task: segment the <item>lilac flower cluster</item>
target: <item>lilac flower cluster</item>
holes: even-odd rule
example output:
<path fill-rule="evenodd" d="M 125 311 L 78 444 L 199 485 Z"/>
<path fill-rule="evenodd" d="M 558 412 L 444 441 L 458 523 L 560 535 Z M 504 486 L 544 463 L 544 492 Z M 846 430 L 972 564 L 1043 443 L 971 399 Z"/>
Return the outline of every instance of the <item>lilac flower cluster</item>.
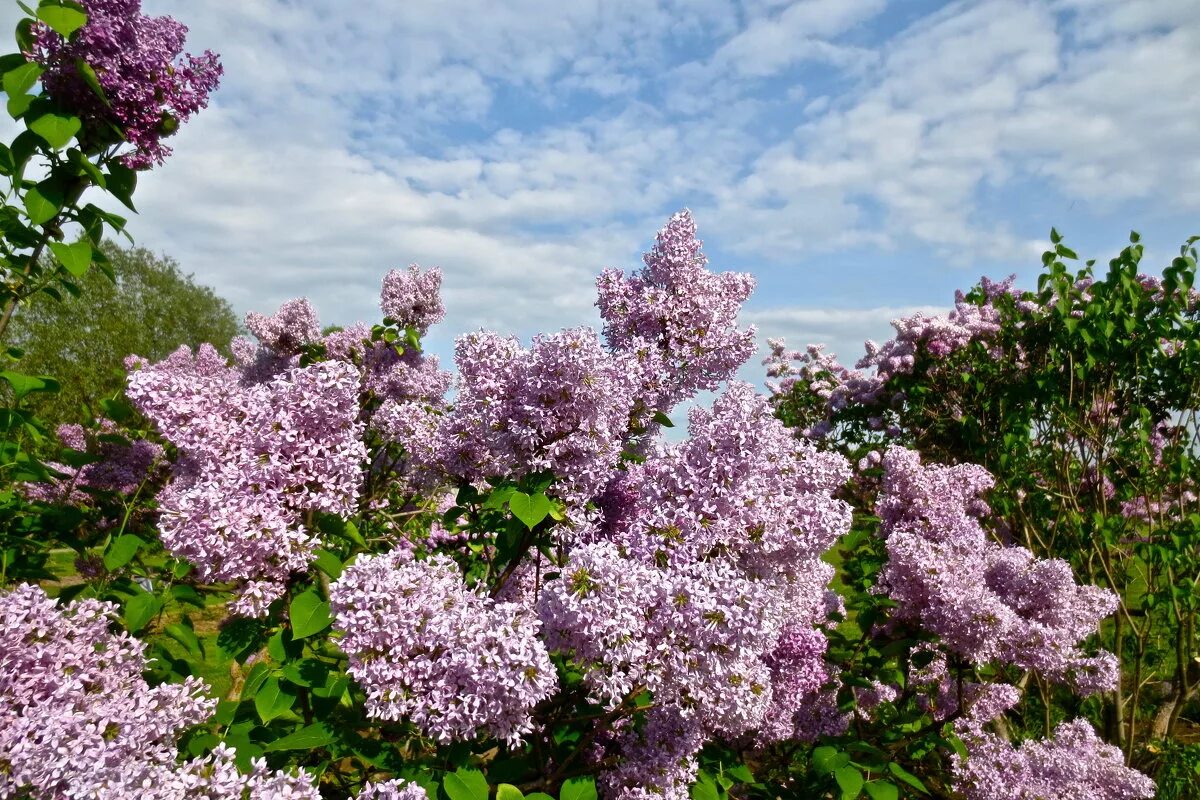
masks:
<path fill-rule="evenodd" d="M 668 708 L 655 709 L 648 713 L 645 725 L 641 730 L 627 729 L 615 744 L 618 752 L 616 766 L 602 775 L 597 783 L 603 797 L 618 800 L 690 800 L 689 787 L 695 780 L 699 766 L 696 755 L 704 743 L 703 735 L 694 723 L 676 709 Z"/>
<path fill-rule="evenodd" d="M 444 743 L 485 735 L 517 744 L 533 727 L 531 716 L 534 706 L 558 689 L 557 673 L 538 637 L 539 621 L 514 603 L 497 603 L 467 587 L 456 564 L 443 555 L 420 561 L 403 548 L 384 555 L 360 557 L 329 589 L 337 629 L 345 633 L 339 645 L 349 656 L 349 671 L 366 692 L 368 713 L 375 718 L 389 720 L 410 719 L 425 735 Z"/>
<path fill-rule="evenodd" d="M 1120 749 L 1100 740 L 1087 720 L 1078 719 L 1058 725 L 1051 739 L 1027 741 L 1015 746 L 975 722 L 957 726 L 957 731 L 967 747 L 967 758 L 954 757 L 955 787 L 967 800 L 1041 800 L 1046 797 L 1067 800 L 1147 800 L 1155 796 L 1155 784 L 1148 776 L 1126 766 Z"/>
<path fill-rule="evenodd" d="M 358 372 L 350 365 L 335 361 L 291 368 L 262 383 L 245 383 L 242 371 L 229 366 L 215 350 L 205 344 L 194 355 L 186 346 L 155 366 L 143 366 L 129 376 L 128 397 L 180 451 L 172 478 L 159 497 L 161 537 L 168 550 L 195 563 L 205 579 L 242 582 L 237 612 L 259 617 L 280 594 L 291 571 L 305 571 L 313 555 L 314 539 L 301 522 L 305 511 L 320 511 L 349 517 L 356 509 L 366 451 L 362 441 L 363 425 L 358 419 Z"/>
<path fill-rule="evenodd" d="M 642 380 L 641 406 L 648 420 L 656 411 L 667 412 L 677 403 L 702 390 L 714 390 L 753 355 L 755 329 L 737 330 L 737 312 L 754 288 L 754 279 L 746 273 L 709 273 L 690 211 L 676 213 L 658 234 L 655 247 L 644 256 L 645 268 L 630 277 L 615 269 L 606 269 L 597 280 L 598 306 L 605 322 L 604 337 L 612 351 L 634 355 Z"/>
<path fill-rule="evenodd" d="M 672 744 L 665 754 L 648 733 L 622 751 L 620 767 L 604 780 L 631 787 L 630 774 L 670 796 L 680 796 L 694 772 L 694 749 L 676 752 L 683 742 L 697 748 L 710 736 L 737 737 L 760 730 L 764 740 L 836 730 L 842 723 L 825 685 L 833 681 L 825 663 L 825 636 L 817 629 L 836 606 L 827 588 L 833 572 L 819 557 L 850 525 L 849 507 L 830 495 L 850 474 L 841 456 L 818 453 L 810 444 L 797 440 L 771 415 L 769 403 L 745 384 L 732 383 L 710 410 L 691 410 L 688 442 L 650 450 L 644 464 L 628 466 L 599 500 L 604 517 L 592 530 L 581 532 L 558 578 L 543 585 L 537 606 L 549 648 L 570 654 L 581 667 L 593 699 L 612 709 L 643 689 L 652 692 L 657 707 L 648 724 L 670 724 Z M 808 725 L 808 715 L 822 715 L 819 723 Z"/>
<path fill-rule="evenodd" d="M 626 358 L 607 354 L 593 330 L 582 328 L 537 337 L 527 351 L 514 339 L 483 331 L 458 338 L 455 359 L 459 369 L 456 400 L 449 414 L 410 403 L 380 411 L 389 422 L 386 429 L 426 471 L 459 480 L 474 481 L 489 477 L 518 478 L 531 471 L 550 470 L 560 479 L 553 490 L 565 499 L 583 502 L 602 491 L 621 455 L 637 384 Z"/>
<path fill-rule="evenodd" d="M 38 587 L 23 584 L 0 596 L 0 797 L 30 797 L 36 800 L 54 800 L 65 797 L 122 800 L 319 800 L 320 796 L 308 778 L 272 771 L 261 758 L 253 761 L 249 772 L 242 774 L 234 763 L 234 751 L 221 743 L 205 758 L 180 763 L 175 741 L 186 728 L 206 721 L 217 702 L 204 696 L 207 686 L 197 678 L 151 688 L 141 676 L 147 665 L 143 643 L 125 633 L 113 634 L 108 629 L 118 610 L 113 604 L 83 599 L 61 607 Z M 425 800 L 405 795 L 365 795 L 361 797 L 401 797 L 405 800 Z"/>
<path fill-rule="evenodd" d="M 650 563 L 686 564 L 723 552 L 754 571 L 777 570 L 794 574 L 826 550 L 850 527 L 850 506 L 829 496 L 851 477 L 847 462 L 839 455 L 819 452 L 809 442 L 799 442 L 773 416 L 769 401 L 746 383 L 732 382 L 710 411 L 698 406 L 689 410 L 689 439 L 627 469 L 626 475 L 611 491 L 605 537 L 621 545 L 626 553 Z"/>
<path fill-rule="evenodd" d="M 385 317 L 394 320 L 399 327 L 416 329 L 423 336 L 430 327 L 444 319 L 445 309 L 440 294 L 443 273 L 438 269 L 422 270 L 414 264 L 405 271 L 391 270 L 383 279 L 380 307 Z"/>
<path fill-rule="evenodd" d="M 45 483 L 28 483 L 23 486 L 24 495 L 33 500 L 74 505 L 87 505 L 90 501 L 88 491 L 113 492 L 127 496 L 134 494 L 163 458 L 163 447 L 142 438 L 125 443 L 96 436 L 116 436 L 119 430 L 111 420 L 102 419 L 97 422 L 96 435 L 89 436 L 82 425 L 75 424 L 61 425 L 57 431 L 60 442 L 70 449 L 95 456 L 98 460 L 77 468 L 55 462 L 47 462 L 47 466 L 65 475 Z"/>
<path fill-rule="evenodd" d="M 1037 559 L 1023 547 L 1003 547 L 990 540 L 978 519 L 988 509 L 977 493 L 991 486 L 991 475 L 976 465 L 922 466 L 918 453 L 893 446 L 883 457 L 884 480 L 877 508 L 889 558 L 880 576 L 880 588 L 898 602 L 897 618 L 908 619 L 937 634 L 945 645 L 973 663 L 1003 662 L 1038 671 L 1052 680 L 1067 682 L 1084 695 L 1112 688 L 1117 679 L 1117 661 L 1109 652 L 1090 658 L 1081 651 L 1078 643 L 1098 630 L 1100 620 L 1114 611 L 1117 598 L 1107 589 L 1076 584 L 1068 563 L 1057 559 Z"/>
<path fill-rule="evenodd" d="M 199 57 L 182 54 L 187 27 L 169 17 L 150 17 L 142 14 L 140 0 L 82 0 L 88 22 L 67 40 L 43 23 L 35 24 L 32 52 L 28 55 L 45 69 L 41 80 L 47 94 L 82 118 L 89 135 L 101 141 L 110 140 L 114 124 L 124 140 L 136 148 L 122 158 L 127 166 L 144 170 L 163 162 L 172 150 L 161 142 L 192 115 L 207 105 L 209 95 L 216 88 L 223 70 L 216 55 L 207 50 Z M 97 97 L 80 71 L 79 61 L 89 64 L 106 98 Z"/>
<path fill-rule="evenodd" d="M 249 312 L 245 319 L 246 328 L 258 339 L 261 345 L 281 357 L 296 355 L 303 346 L 317 341 L 321 337 L 318 318 L 315 310 L 306 298 L 300 298 L 283 303 L 275 315 L 267 316 L 257 312 Z"/>

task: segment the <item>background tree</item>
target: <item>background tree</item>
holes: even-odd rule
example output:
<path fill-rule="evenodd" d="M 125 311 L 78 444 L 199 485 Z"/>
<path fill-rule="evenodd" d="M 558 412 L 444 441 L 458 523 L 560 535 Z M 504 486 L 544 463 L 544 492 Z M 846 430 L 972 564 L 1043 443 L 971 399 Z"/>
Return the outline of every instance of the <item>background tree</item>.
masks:
<path fill-rule="evenodd" d="M 60 302 L 41 294 L 16 313 L 6 343 L 26 351 L 21 365 L 28 373 L 56 375 L 62 391 L 41 396 L 37 411 L 49 425 L 80 420 L 82 411 L 85 416 L 98 414 L 99 402 L 121 391 L 124 385 L 123 359 L 132 352 L 156 362 L 184 344 L 194 347 L 208 341 L 224 351 L 240 327 L 230 304 L 208 287 L 199 285 L 172 258 L 140 248 L 124 248 L 106 241 L 100 247 L 111 262 L 112 279 L 99 270 L 92 270 L 78 282 L 83 291 Z"/>

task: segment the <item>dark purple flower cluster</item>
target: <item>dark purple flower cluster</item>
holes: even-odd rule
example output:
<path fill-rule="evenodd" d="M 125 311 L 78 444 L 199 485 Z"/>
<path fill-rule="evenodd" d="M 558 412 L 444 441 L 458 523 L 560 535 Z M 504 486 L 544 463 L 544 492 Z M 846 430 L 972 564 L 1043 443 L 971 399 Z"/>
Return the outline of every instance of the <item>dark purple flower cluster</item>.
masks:
<path fill-rule="evenodd" d="M 55 462 L 47 462 L 48 466 L 66 476 L 43 483 L 28 483 L 22 488 L 27 498 L 45 502 L 75 505 L 87 505 L 91 500 L 88 491 L 113 492 L 127 496 L 134 494 L 163 458 L 162 446 L 143 439 L 122 442 L 117 439 L 118 429 L 110 420 L 100 419 L 95 430 L 91 435 L 79 424 L 61 425 L 57 431 L 61 444 L 73 450 L 94 455 L 98 460 L 77 468 Z"/>
<path fill-rule="evenodd" d="M 136 148 L 122 158 L 128 167 L 143 170 L 162 163 L 172 150 L 161 142 L 200 109 L 205 107 L 223 72 L 216 55 L 207 50 L 199 57 L 182 54 L 187 28 L 170 17 L 152 17 L 141 14 L 141 0 L 81 0 L 89 21 L 67 41 L 45 24 L 36 23 L 32 59 L 45 68 L 42 81 L 47 94 L 82 118 L 89 136 L 99 141 L 110 141 L 114 132 Z M 104 92 L 105 100 L 97 96 L 79 71 L 80 60 L 90 66 Z"/>

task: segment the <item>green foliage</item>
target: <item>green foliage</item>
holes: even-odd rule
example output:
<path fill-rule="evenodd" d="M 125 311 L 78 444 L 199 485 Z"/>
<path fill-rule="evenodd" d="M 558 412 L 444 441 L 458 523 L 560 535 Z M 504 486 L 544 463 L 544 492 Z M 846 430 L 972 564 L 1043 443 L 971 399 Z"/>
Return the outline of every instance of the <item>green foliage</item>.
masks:
<path fill-rule="evenodd" d="M 856 460 L 893 442 L 915 449 L 929 462 L 982 464 L 997 480 L 988 500 L 997 538 L 1027 547 L 1039 556 L 1066 559 L 1081 582 L 1108 587 L 1120 597 L 1120 607 L 1091 645 L 1116 653 L 1122 665 L 1119 689 L 1084 702 L 1034 673 L 1024 678 L 1025 699 L 1010 720 L 1014 734 L 1044 736 L 1059 720 L 1087 714 L 1135 766 L 1151 766 L 1157 755 L 1147 742 L 1171 737 L 1178 729 L 1184 707 L 1200 700 L 1200 642 L 1196 635 L 1200 601 L 1200 554 L 1194 544 L 1200 520 L 1200 459 L 1200 296 L 1193 290 L 1197 265 L 1193 237 L 1155 280 L 1142 274 L 1143 247 L 1138 236 L 1102 272 L 1092 263 L 1068 265 L 1078 257 L 1053 230 L 1036 291 L 992 294 L 976 286 L 965 302 L 994 307 L 999 330 L 949 354 L 935 354 L 920 346 L 911 372 L 892 375 L 878 403 L 851 404 L 828 417 L 824 398 L 800 382 L 778 401 L 777 413 L 785 422 L 804 428 L 827 418 L 834 428 L 824 444 Z M 847 589 L 847 620 L 830 640 L 834 659 L 853 658 L 853 674 L 877 676 L 894 667 L 903 675 L 919 654 L 913 641 L 893 653 L 858 635 L 878 618 L 880 598 L 868 593 L 884 557 L 879 540 L 870 534 L 874 521 L 861 514 L 839 552 L 840 579 Z M 875 732 L 888 750 L 887 737 L 923 723 L 901 705 L 886 704 L 877 711 L 888 721 Z M 867 468 L 850 501 L 858 508 L 871 508 L 870 486 L 879 468 Z M 909 741 L 906 752 L 919 755 L 922 745 Z M 1001 676 L 1016 685 L 1021 675 Z"/>
<path fill-rule="evenodd" d="M 61 392 L 32 406 L 49 425 L 103 415 L 101 401 L 121 394 L 124 384 L 123 358 L 133 353 L 158 361 L 182 345 L 195 347 L 207 341 L 224 350 L 238 331 L 238 323 L 229 304 L 208 288 L 195 283 L 172 259 L 138 248 L 123 248 L 105 241 L 98 249 L 105 270 L 87 270 L 76 286 L 78 295 L 58 299 L 43 292 L 15 314 L 8 336 L 9 342 L 25 351 L 20 365 L 25 372 L 60 375 Z M 75 277 L 93 253 L 86 241 L 68 245 L 53 242 L 51 248 L 65 268 Z"/>

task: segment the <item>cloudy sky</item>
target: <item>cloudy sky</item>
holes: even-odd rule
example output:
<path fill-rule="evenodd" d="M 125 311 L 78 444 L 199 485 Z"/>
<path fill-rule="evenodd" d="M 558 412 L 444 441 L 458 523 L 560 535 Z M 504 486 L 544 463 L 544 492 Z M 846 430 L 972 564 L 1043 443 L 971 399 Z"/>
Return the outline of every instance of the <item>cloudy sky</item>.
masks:
<path fill-rule="evenodd" d="M 853 361 L 864 337 L 886 335 L 890 318 L 914 310 L 946 307 L 956 287 L 1013 271 L 1032 283 L 1051 224 L 1085 257 L 1110 258 L 1137 227 L 1159 270 L 1200 222 L 1200 4 L 1193 0 L 1006 0 L 948 3 L 916 0 L 227 0 L 143 0 L 147 14 L 172 14 L 190 26 L 188 49 L 219 51 L 227 73 L 212 105 L 171 142 L 177 151 L 166 166 L 142 178 L 131 230 L 139 244 L 169 254 L 245 312 L 306 294 L 328 324 L 375 318 L 379 279 L 387 269 L 414 262 L 444 269 L 448 319 L 432 336 L 432 349 L 446 354 L 461 331 L 483 326 L 522 335 L 596 322 L 592 281 L 603 266 L 633 268 L 673 210 L 692 208 L 713 268 L 753 272 L 760 285 L 743 318 L 798 345 L 824 339 Z"/>

